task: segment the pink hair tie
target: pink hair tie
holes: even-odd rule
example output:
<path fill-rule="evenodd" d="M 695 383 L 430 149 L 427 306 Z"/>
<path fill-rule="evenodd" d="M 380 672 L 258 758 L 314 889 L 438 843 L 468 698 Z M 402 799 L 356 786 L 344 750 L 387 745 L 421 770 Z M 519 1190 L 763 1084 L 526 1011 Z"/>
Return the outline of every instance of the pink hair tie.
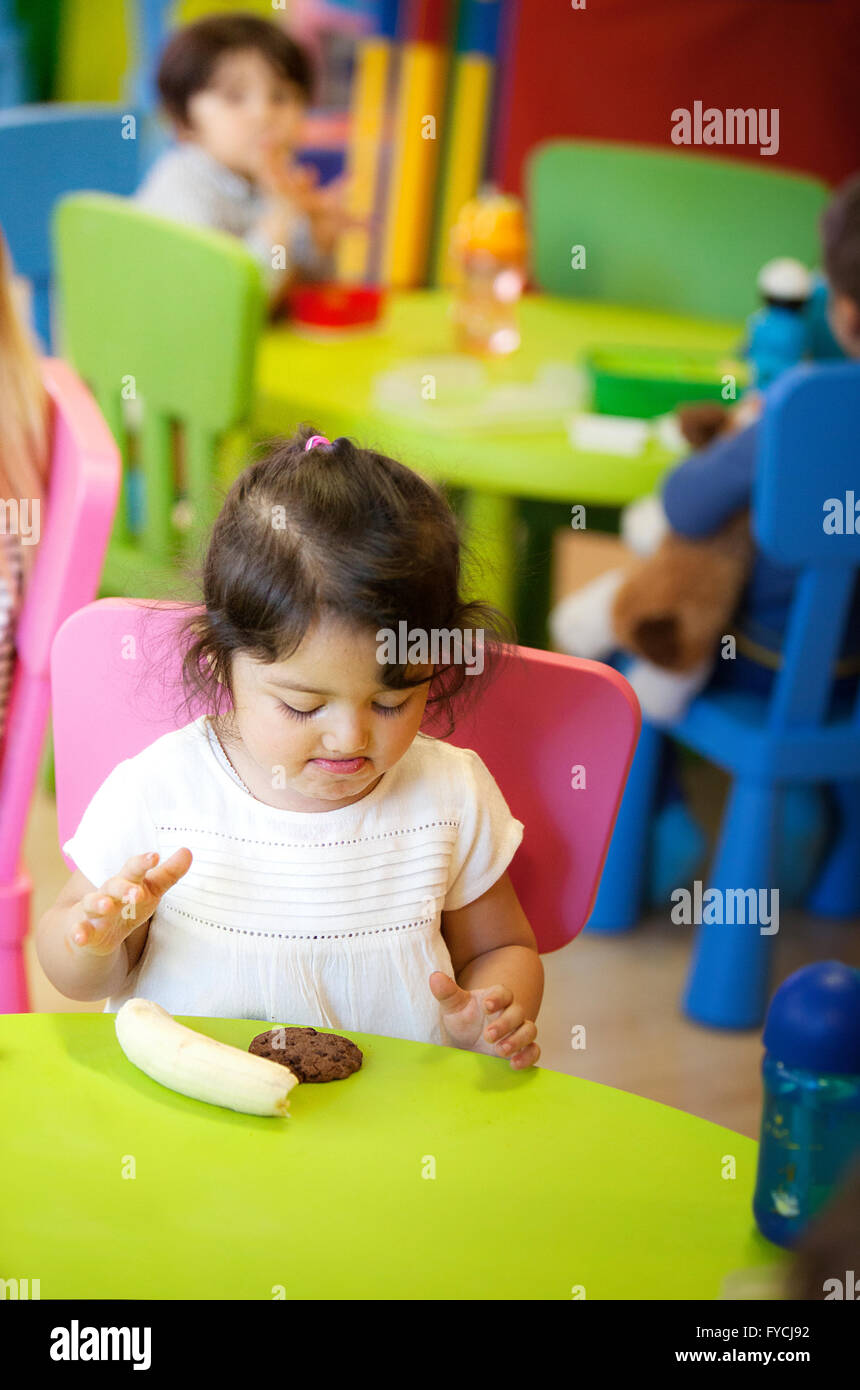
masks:
<path fill-rule="evenodd" d="M 315 434 L 306 442 L 305 451 L 307 451 L 319 445 L 330 445 L 330 441 L 325 437 L 319 434 Z"/>

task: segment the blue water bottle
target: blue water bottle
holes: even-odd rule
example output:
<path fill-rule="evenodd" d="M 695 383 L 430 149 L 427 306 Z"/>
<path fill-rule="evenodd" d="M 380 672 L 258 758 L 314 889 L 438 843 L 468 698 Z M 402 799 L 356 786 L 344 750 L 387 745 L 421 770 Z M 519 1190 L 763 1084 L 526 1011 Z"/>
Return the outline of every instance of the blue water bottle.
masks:
<path fill-rule="evenodd" d="M 753 1209 L 758 1228 L 768 1239 L 784 1247 L 792 1247 L 812 1217 L 826 1204 L 854 1159 L 860 1157 L 860 972 L 836 961 L 825 961 L 800 969 L 783 982 L 771 1001 L 763 1033 L 765 1052 L 762 1067 L 764 1094 L 758 1167 Z"/>

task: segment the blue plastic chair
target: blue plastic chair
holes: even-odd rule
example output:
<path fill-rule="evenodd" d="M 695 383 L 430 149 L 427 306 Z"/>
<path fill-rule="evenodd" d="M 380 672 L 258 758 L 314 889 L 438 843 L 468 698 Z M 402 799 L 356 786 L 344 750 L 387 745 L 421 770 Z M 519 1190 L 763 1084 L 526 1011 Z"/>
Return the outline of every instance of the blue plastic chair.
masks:
<path fill-rule="evenodd" d="M 0 0 L 0 107 L 14 106 L 27 101 L 29 94 L 29 75 L 27 71 L 24 36 L 21 31 L 13 0 Z"/>
<path fill-rule="evenodd" d="M 795 782 L 832 784 L 841 814 L 841 827 L 807 905 L 814 912 L 836 916 L 860 915 L 860 692 L 847 703 L 834 698 L 834 674 L 860 563 L 860 522 L 845 521 L 841 535 L 825 532 L 825 501 L 860 495 L 860 363 L 794 367 L 772 388 L 762 424 L 752 509 L 752 529 L 760 549 L 775 562 L 799 571 L 779 669 L 768 697 L 737 691 L 704 691 L 666 733 L 734 775 L 734 782 L 724 817 L 708 886 L 725 891 L 774 888 L 774 856 L 779 826 L 780 788 Z M 759 1026 L 766 1008 L 771 938 L 756 926 L 725 923 L 699 925 L 682 1006 L 694 1021 L 735 1029 Z M 654 799 L 662 731 L 644 722 L 588 932 L 628 930 L 640 916 L 648 826 Z"/>
<path fill-rule="evenodd" d="M 159 58 L 174 25 L 175 0 L 138 0 L 132 7 L 137 62 L 127 78 L 127 86 L 134 104 L 144 113 L 151 114 L 157 109 L 159 99 L 155 79 Z"/>
<path fill-rule="evenodd" d="M 81 190 L 106 192 L 128 197 L 139 183 L 141 123 L 134 108 L 110 105 L 45 103 L 0 111 L 0 219 L 17 273 L 27 277 L 33 286 L 33 325 L 45 351 L 54 347 L 51 323 L 51 213 L 60 195 Z M 123 134 L 135 130 L 135 139 Z"/>

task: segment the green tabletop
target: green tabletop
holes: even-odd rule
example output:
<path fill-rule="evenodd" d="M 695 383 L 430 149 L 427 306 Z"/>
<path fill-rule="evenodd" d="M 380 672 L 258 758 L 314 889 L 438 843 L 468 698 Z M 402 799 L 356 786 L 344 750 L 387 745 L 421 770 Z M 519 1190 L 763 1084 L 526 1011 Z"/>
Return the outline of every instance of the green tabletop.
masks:
<path fill-rule="evenodd" d="M 389 293 L 383 319 L 376 325 L 336 336 L 310 334 L 283 324 L 270 327 L 263 337 L 258 360 L 255 428 L 262 433 L 288 433 L 303 419 L 315 424 L 330 438 L 346 433 L 382 447 L 412 466 L 454 485 L 508 496 L 621 505 L 651 490 L 675 455 L 655 440 L 636 458 L 574 449 L 568 434 L 569 409 L 542 411 L 542 419 L 514 421 L 507 413 L 494 425 L 493 402 L 485 413 L 482 398 L 496 390 L 500 412 L 505 410 L 506 396 L 498 390 L 533 383 L 540 369 L 577 366 L 592 347 L 617 344 L 732 354 L 742 335 L 743 326 L 538 294 L 526 295 L 519 306 L 522 347 L 505 359 L 478 359 L 454 352 L 450 293 L 436 289 Z M 385 406 L 378 393 L 381 376 L 396 371 L 405 383 L 412 378 L 418 406 L 412 414 Z M 428 375 L 436 376 L 435 399 L 421 396 L 421 381 Z M 473 392 L 467 384 L 477 371 L 485 373 L 486 390 Z"/>
<path fill-rule="evenodd" d="M 294 1088 L 289 1119 L 260 1118 L 206 1105 L 162 1088 L 127 1061 L 116 1040 L 113 1014 L 0 1015 L 0 1167 L 4 1186 L 0 1230 L 0 1278 L 39 1278 L 41 1299 L 571 1299 L 579 1288 L 588 1299 L 714 1299 L 732 1270 L 784 1263 L 789 1256 L 757 1233 L 751 1211 L 758 1145 L 737 1133 L 637 1096 L 543 1068 L 514 1073 L 503 1059 L 367 1034 L 349 1034 L 365 1054 L 362 1069 L 345 1081 Z M 268 1024 L 251 1020 L 182 1018 L 201 1032 L 243 1048 Z M 737 1177 L 723 1178 L 728 1154 L 734 1157 Z"/>

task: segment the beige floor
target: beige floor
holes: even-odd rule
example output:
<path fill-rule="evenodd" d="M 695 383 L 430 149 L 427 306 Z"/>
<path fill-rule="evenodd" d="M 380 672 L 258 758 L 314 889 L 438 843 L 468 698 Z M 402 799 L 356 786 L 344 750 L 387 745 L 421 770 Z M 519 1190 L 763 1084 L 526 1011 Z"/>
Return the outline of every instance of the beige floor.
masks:
<path fill-rule="evenodd" d="M 738 1034 L 701 1027 L 682 1017 L 678 1005 L 689 957 L 691 928 L 674 926 L 667 917 L 651 917 L 633 932 L 608 938 L 584 933 L 562 950 L 543 956 L 546 984 L 539 1020 L 540 1065 L 639 1094 L 758 1138 L 761 1047 L 759 1030 Z M 786 916 L 775 940 L 774 982 L 778 982 L 807 962 L 834 957 L 860 968 L 860 936 L 856 924 L 818 922 L 800 913 Z M 52 904 L 68 875 L 58 847 L 55 802 L 39 786 L 34 797 L 24 847 L 25 860 L 34 883 L 33 922 Z M 38 963 L 31 937 L 25 947 L 32 1010 L 53 1012 L 100 1011 L 103 1005 L 69 1000 L 52 987 Z M 716 824 L 724 787 L 718 774 L 698 768 L 689 787 L 693 802 L 705 823 Z M 577 1025 L 585 1025 L 586 1048 L 572 1050 L 571 1031 Z"/>

